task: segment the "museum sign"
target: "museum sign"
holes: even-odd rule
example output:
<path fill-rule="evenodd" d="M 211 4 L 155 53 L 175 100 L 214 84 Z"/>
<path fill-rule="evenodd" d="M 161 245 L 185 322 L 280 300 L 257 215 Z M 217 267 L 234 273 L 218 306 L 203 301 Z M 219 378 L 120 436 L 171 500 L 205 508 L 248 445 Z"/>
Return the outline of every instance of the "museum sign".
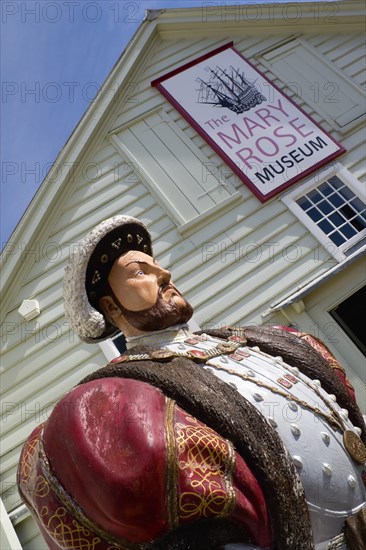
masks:
<path fill-rule="evenodd" d="M 262 202 L 267 200 L 345 152 L 344 148 L 327 133 L 297 105 L 232 47 L 230 43 L 192 61 L 153 81 L 153 85 L 164 95 L 203 137 Z"/>

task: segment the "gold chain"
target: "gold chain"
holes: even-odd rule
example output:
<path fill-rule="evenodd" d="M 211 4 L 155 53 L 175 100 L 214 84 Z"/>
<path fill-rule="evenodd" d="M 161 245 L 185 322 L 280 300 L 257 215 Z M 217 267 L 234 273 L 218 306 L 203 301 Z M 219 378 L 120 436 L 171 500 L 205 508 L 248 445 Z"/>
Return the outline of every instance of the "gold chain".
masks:
<path fill-rule="evenodd" d="M 343 420 L 339 413 L 334 409 L 332 405 L 324 396 L 320 394 L 316 385 L 308 383 L 303 377 L 298 375 L 298 368 L 296 375 L 298 379 L 315 392 L 318 396 L 328 407 L 332 413 L 327 414 L 317 407 L 315 407 L 293 395 L 278 388 L 269 385 L 262 381 L 253 378 L 247 375 L 239 373 L 233 370 L 209 362 L 211 359 L 219 355 L 233 353 L 244 344 L 228 341 L 222 341 L 210 350 L 200 350 L 199 346 L 191 344 L 192 347 L 197 347 L 206 357 L 196 356 L 189 351 L 184 352 L 172 351 L 165 347 L 159 349 L 150 354 L 128 355 L 128 360 L 154 359 L 157 360 L 166 359 L 174 357 L 184 357 L 195 361 L 202 362 L 223 371 L 246 380 L 254 382 L 258 386 L 263 387 L 292 401 L 297 403 L 305 408 L 314 412 L 328 421 L 334 429 L 338 429 L 342 433 L 347 429 Z M 281 360 L 281 366 L 288 372 L 293 375 L 293 373 L 287 365 Z M 275 358 L 257 349 L 260 354 L 271 359 Z M 254 348 L 246 348 L 255 350 Z"/>
<path fill-rule="evenodd" d="M 208 361 L 206 364 L 212 366 L 217 369 L 228 373 L 243 379 L 254 383 L 258 386 L 268 389 L 272 392 L 280 395 L 288 399 L 301 405 L 305 408 L 311 410 L 328 421 L 332 426 L 333 428 L 337 428 L 343 433 L 344 429 L 342 424 L 337 420 L 330 415 L 325 413 L 320 409 L 311 405 L 295 396 L 288 393 L 278 388 L 269 385 L 262 381 L 254 379 L 254 378 L 231 369 L 214 364 Z"/>
<path fill-rule="evenodd" d="M 296 375 L 299 379 L 301 381 L 308 387 L 313 390 L 331 411 L 331 415 L 333 415 L 337 420 L 341 427 L 340 431 L 343 433 L 347 428 L 344 421 L 338 411 L 334 408 L 332 404 L 325 396 L 321 394 L 317 386 L 314 382 L 314 380 L 310 383 L 300 375 L 299 369 L 297 369 L 297 373 Z M 293 374 L 289 367 L 284 362 L 281 357 L 281 361 L 279 362 L 283 368 L 291 374 Z M 272 357 L 259 350 L 259 353 L 267 357 Z"/>

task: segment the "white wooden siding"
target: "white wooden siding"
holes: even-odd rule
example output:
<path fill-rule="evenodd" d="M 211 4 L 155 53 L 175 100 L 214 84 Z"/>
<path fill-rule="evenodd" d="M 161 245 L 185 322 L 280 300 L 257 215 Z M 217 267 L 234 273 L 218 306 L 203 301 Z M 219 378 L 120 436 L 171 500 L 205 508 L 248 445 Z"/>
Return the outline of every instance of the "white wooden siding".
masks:
<path fill-rule="evenodd" d="M 221 206 L 231 204 L 240 198 L 240 194 L 236 192 L 230 183 L 223 181 L 214 174 L 208 175 L 210 161 L 169 116 L 163 109 L 148 116 L 109 136 L 110 140 L 121 153 L 132 162 L 141 173 L 141 177 L 158 201 L 173 218 L 181 232 L 192 226 L 192 222 L 202 222 Z M 177 159 L 177 151 L 181 152 Z"/>
<path fill-rule="evenodd" d="M 134 76 L 134 91 L 126 103 L 114 104 L 115 113 L 108 134 L 130 126 L 136 118 L 162 108 L 204 159 L 208 159 L 220 174 L 240 193 L 242 201 L 211 217 L 195 231 L 185 235 L 181 234 L 173 217 L 169 216 L 150 189 L 142 173 L 111 145 L 105 134 L 98 137 L 68 186 L 67 200 L 52 211 L 38 241 L 39 257 L 24 256 L 28 271 L 18 288 L 5 319 L 2 352 L 4 399 L 10 404 L 7 415 L 3 417 L 3 436 L 1 478 L 5 505 L 9 511 L 21 503 L 14 489 L 16 467 L 21 446 L 33 427 L 49 413 L 54 403 L 81 378 L 105 362 L 98 345 L 81 344 L 70 330 L 63 316 L 62 289 L 63 271 L 70 251 L 77 241 L 102 219 L 118 213 L 126 213 L 141 218 L 148 226 L 156 243 L 154 248 L 159 261 L 172 271 L 175 282 L 196 308 L 196 320 L 205 326 L 264 322 L 261 315 L 272 302 L 334 265 L 334 261 L 277 197 L 262 205 L 194 130 L 150 83 L 155 78 L 182 64 L 231 40 L 238 49 L 271 78 L 284 87 L 254 55 L 290 36 L 223 36 L 215 38 L 199 38 L 179 40 L 158 40 L 146 55 L 143 71 Z M 342 36 L 339 25 L 332 34 L 301 36 L 359 85 L 364 85 L 361 57 L 362 37 L 355 35 Z M 348 150 L 341 162 L 360 179 L 366 177 L 362 157 L 364 135 L 356 128 L 341 140 Z M 43 547 L 32 521 L 28 518 L 16 527 L 24 548 L 36 550 Z M 16 311 L 25 298 L 37 298 L 41 307 L 41 315 L 27 324 Z M 342 136 L 301 100 L 294 99 L 337 139 Z M 241 252 L 251 245 L 252 256 Z M 178 164 L 181 152 L 177 149 L 176 155 Z"/>
<path fill-rule="evenodd" d="M 283 83 L 292 82 L 294 88 L 298 90 L 297 94 L 316 110 L 331 122 L 335 123 L 337 128 L 348 131 L 352 123 L 358 124 L 361 116 L 365 114 L 365 95 L 361 88 L 348 78 L 345 72 L 338 69 L 334 62 L 330 62 L 306 41 L 300 39 L 296 39 L 281 46 L 274 48 L 263 54 L 263 62 L 268 64 L 272 71 L 278 73 Z"/>
<path fill-rule="evenodd" d="M 25 550 L 47 550 L 47 546 L 44 540 L 31 516 L 29 516 L 16 526 L 17 533 L 19 538 L 22 543 L 22 548 Z"/>

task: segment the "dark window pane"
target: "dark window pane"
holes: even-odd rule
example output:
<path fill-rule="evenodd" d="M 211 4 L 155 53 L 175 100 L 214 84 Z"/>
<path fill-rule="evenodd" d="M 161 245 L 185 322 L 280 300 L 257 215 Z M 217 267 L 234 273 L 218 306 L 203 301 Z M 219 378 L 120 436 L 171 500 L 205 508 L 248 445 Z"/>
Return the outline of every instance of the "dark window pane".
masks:
<path fill-rule="evenodd" d="M 328 196 L 330 194 L 334 192 L 332 188 L 329 186 L 328 182 L 324 182 L 319 188 L 319 190 L 324 196 Z"/>
<path fill-rule="evenodd" d="M 330 235 L 329 234 L 330 239 L 338 246 L 342 245 L 347 240 L 337 231 Z"/>
<path fill-rule="evenodd" d="M 308 200 L 306 196 L 305 197 L 301 197 L 301 198 L 297 200 L 297 204 L 305 211 L 309 209 L 312 205 L 310 201 Z"/>
<path fill-rule="evenodd" d="M 364 210 L 366 205 L 357 197 L 355 197 L 351 202 L 352 206 L 359 212 L 360 212 L 363 210 Z"/>
<path fill-rule="evenodd" d="M 335 228 L 327 221 L 329 220 L 323 220 L 318 223 L 319 228 L 323 230 L 321 231 L 324 231 L 324 233 L 329 234 Z"/>
<path fill-rule="evenodd" d="M 340 211 L 342 214 L 346 219 L 350 219 L 354 217 L 356 214 L 356 212 L 354 210 L 350 205 L 346 204 L 340 208 Z"/>
<path fill-rule="evenodd" d="M 340 195 L 341 195 L 348 201 L 349 201 L 355 197 L 354 193 L 348 188 L 346 187 L 342 188 L 344 189 L 339 190 Z"/>
<path fill-rule="evenodd" d="M 344 200 L 337 194 L 332 194 L 334 195 L 330 196 L 328 200 L 336 207 L 337 207 L 341 206 L 344 202 Z"/>
<path fill-rule="evenodd" d="M 332 176 L 328 181 L 332 186 L 334 189 L 338 189 L 345 185 L 343 183 L 337 176 Z"/>
<path fill-rule="evenodd" d="M 359 216 L 357 216 L 357 217 L 350 221 L 350 222 L 355 229 L 359 232 L 366 228 L 366 221 Z"/>
<path fill-rule="evenodd" d="M 334 209 L 330 203 L 329 205 L 329 202 L 325 200 L 322 200 L 324 201 L 319 202 L 317 206 L 325 215 L 327 215 L 333 211 Z"/>
<path fill-rule="evenodd" d="M 336 226 L 342 225 L 346 220 L 336 212 L 335 212 L 329 216 L 329 218 L 332 222 Z"/>
<path fill-rule="evenodd" d="M 341 233 L 348 239 L 352 238 L 353 236 L 357 234 L 357 233 L 354 229 L 350 224 L 345 224 L 344 226 L 340 228 Z"/>
<path fill-rule="evenodd" d="M 314 203 L 320 202 L 319 201 L 323 198 L 320 193 L 319 193 L 317 189 L 315 189 L 313 190 L 307 194 L 308 198 Z"/>
<path fill-rule="evenodd" d="M 307 212 L 307 213 L 311 218 L 312 220 L 316 222 L 323 218 L 322 214 L 314 207 Z"/>

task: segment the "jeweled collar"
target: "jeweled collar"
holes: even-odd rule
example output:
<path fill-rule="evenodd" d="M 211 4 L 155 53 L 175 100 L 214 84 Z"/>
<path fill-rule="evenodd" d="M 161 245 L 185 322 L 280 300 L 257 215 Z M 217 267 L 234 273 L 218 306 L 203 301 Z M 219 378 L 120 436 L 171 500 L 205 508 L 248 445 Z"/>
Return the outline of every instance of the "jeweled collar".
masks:
<path fill-rule="evenodd" d="M 149 346 L 166 345 L 170 343 L 182 341 L 194 335 L 187 324 L 178 324 L 163 330 L 149 332 L 139 336 L 129 337 L 126 338 L 126 346 L 128 350 L 136 346 Z"/>

